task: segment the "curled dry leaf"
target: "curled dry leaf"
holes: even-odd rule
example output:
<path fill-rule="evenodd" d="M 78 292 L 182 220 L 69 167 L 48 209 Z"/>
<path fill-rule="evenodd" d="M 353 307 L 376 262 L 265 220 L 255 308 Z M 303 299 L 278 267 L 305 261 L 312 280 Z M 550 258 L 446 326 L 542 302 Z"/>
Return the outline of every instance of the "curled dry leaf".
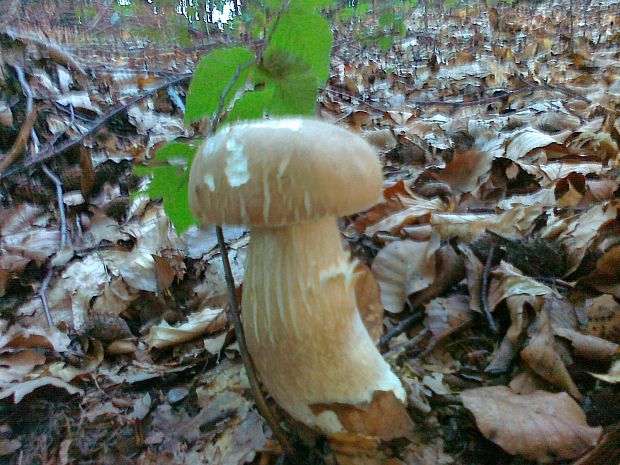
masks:
<path fill-rule="evenodd" d="M 585 335 L 577 331 L 566 328 L 556 328 L 554 331 L 556 335 L 569 340 L 576 354 L 581 357 L 594 360 L 606 360 L 618 353 L 619 345 L 601 338 L 589 335 Z"/>
<path fill-rule="evenodd" d="M 410 298 L 410 304 L 413 309 L 424 303 L 428 302 L 434 298 L 443 294 L 456 285 L 465 277 L 465 271 L 463 261 L 450 244 L 444 244 L 435 254 L 435 277 L 430 286 L 414 294 Z"/>
<path fill-rule="evenodd" d="M 119 266 L 119 272 L 125 282 L 131 287 L 135 289 L 151 292 L 158 292 L 158 284 L 154 256 L 148 252 L 144 252 L 138 249 L 134 249 Z"/>
<path fill-rule="evenodd" d="M 549 391 L 553 390 L 552 386 L 537 375 L 531 369 L 527 368 L 518 374 L 510 381 L 509 386 L 512 391 L 517 394 L 530 394 L 536 391 Z"/>
<path fill-rule="evenodd" d="M 206 308 L 201 311 L 189 316 L 188 321 L 176 326 L 170 326 L 165 320 L 156 326 L 151 327 L 149 334 L 145 341 L 150 348 L 155 348 L 160 349 L 176 345 L 193 339 L 210 331 L 214 331 L 221 328 L 217 324 L 218 317 L 224 316 L 224 310 L 220 309 Z"/>
<path fill-rule="evenodd" d="M 407 297 L 412 293 L 428 287 L 435 277 L 435 264 L 434 255 L 439 247 L 439 238 L 435 234 L 430 241 L 422 242 L 417 242 L 409 240 L 394 242 L 382 249 L 373 261 L 372 269 L 381 290 L 381 300 L 385 309 L 390 312 L 397 313 L 402 311 Z"/>
<path fill-rule="evenodd" d="M 616 218 L 617 212 L 617 203 L 614 201 L 607 203 L 594 206 L 570 222 L 564 231 L 558 237 L 567 252 L 568 258 L 568 275 L 577 269 L 589 247 L 598 235 L 601 228 L 606 224 Z"/>
<path fill-rule="evenodd" d="M 614 246 L 604 252 L 604 254 L 597 260 L 595 270 L 587 276 L 581 279 L 582 282 L 591 286 L 601 292 L 612 294 L 616 297 L 620 297 L 620 246 Z"/>
<path fill-rule="evenodd" d="M 68 336 L 56 328 L 47 328 L 33 327 L 25 328 L 19 325 L 13 325 L 7 330 L 1 327 L 2 333 L 0 336 L 0 350 L 8 346 L 15 348 L 27 348 L 36 349 L 36 348 L 53 350 L 57 352 L 63 352 L 67 350 L 71 341 Z"/>
<path fill-rule="evenodd" d="M 521 206 L 514 208 L 499 215 L 489 214 L 457 213 L 448 213 L 438 212 L 433 214 L 430 221 L 436 231 L 444 238 L 449 238 L 455 236 L 459 237 L 464 241 L 470 241 L 482 235 L 487 229 L 501 235 L 511 237 L 520 232 L 527 230 L 542 213 L 542 207 L 539 205 L 532 206 Z"/>
<path fill-rule="evenodd" d="M 468 150 L 466 151 L 459 151 L 455 152 L 454 157 L 438 175 L 437 178 L 445 182 L 456 191 L 461 193 L 470 192 L 476 189 L 482 181 L 479 179 L 490 171 L 493 158 L 489 153 L 476 150 Z"/>
<path fill-rule="evenodd" d="M 41 377 L 28 381 L 13 384 L 3 389 L 0 389 L 0 399 L 4 399 L 13 395 L 14 403 L 18 403 L 27 395 L 41 387 L 48 386 L 54 386 L 65 390 L 72 395 L 78 393 L 82 395 L 83 391 L 80 389 L 59 378 L 48 376 L 41 376 Z"/>
<path fill-rule="evenodd" d="M 462 255 L 465 268 L 467 285 L 469 291 L 470 299 L 469 305 L 472 310 L 480 312 L 480 299 L 481 279 L 483 272 L 484 266 L 470 248 L 466 244 L 459 242 L 458 246 L 457 246 Z"/>
<path fill-rule="evenodd" d="M 493 354 L 492 360 L 484 371 L 491 372 L 502 372 L 507 370 L 521 346 L 520 340 L 524 331 L 530 323 L 526 309 L 526 304 L 536 310 L 540 307 L 540 300 L 538 297 L 521 294 L 517 294 L 506 297 L 506 304 L 509 311 L 511 323 L 502 341 Z"/>
<path fill-rule="evenodd" d="M 128 338 L 126 339 L 122 339 L 116 340 L 109 344 L 107 348 L 106 347 L 106 352 L 113 355 L 119 355 L 132 353 L 136 351 L 137 349 L 134 338 Z"/>
<path fill-rule="evenodd" d="M 6 385 L 12 382 L 21 380 L 33 370 L 36 366 L 44 364 L 46 360 L 45 356 L 39 352 L 29 349 L 28 349 L 17 352 L 4 354 L 0 355 L 0 386 Z"/>
<path fill-rule="evenodd" d="M 572 379 L 560 355 L 556 349 L 554 337 L 551 332 L 548 320 L 541 323 L 536 334 L 521 352 L 521 358 L 534 372 L 547 381 L 559 387 L 564 389 L 572 396 L 577 399 L 581 399 L 582 396 Z M 545 318 L 544 313 L 540 317 Z"/>
<path fill-rule="evenodd" d="M 620 360 L 616 360 L 612 365 L 609 370 L 606 374 L 591 374 L 595 377 L 601 380 L 606 382 L 615 384 L 616 383 L 620 383 Z"/>
<path fill-rule="evenodd" d="M 508 145 L 506 149 L 506 157 L 514 161 L 518 161 L 524 157 L 534 149 L 547 147 L 552 145 L 555 151 L 563 150 L 566 153 L 566 149 L 559 144 L 557 139 L 533 128 L 527 128 L 516 135 Z"/>
<path fill-rule="evenodd" d="M 602 428 L 588 426 L 585 415 L 577 403 L 565 393 L 554 394 L 542 391 L 536 391 L 527 395 L 518 395 L 505 386 L 493 386 L 462 391 L 461 396 L 464 406 L 474 414 L 477 424 L 484 436 L 498 445 L 512 455 L 521 455 L 527 459 L 543 463 L 549 463 L 559 459 L 571 459 L 577 457 L 595 444 L 601 434 Z"/>
<path fill-rule="evenodd" d="M 395 232 L 401 229 L 403 226 L 417 222 L 423 217 L 447 211 L 448 207 L 445 202 L 439 198 L 434 198 L 429 200 L 415 195 L 409 197 L 398 196 L 405 209 L 394 213 L 374 224 L 367 227 L 365 233 L 369 235 L 372 235 L 380 231 L 388 231 Z"/>
<path fill-rule="evenodd" d="M 488 301 L 489 299 L 489 308 L 494 309 L 500 302 L 509 297 L 519 295 L 540 296 L 550 294 L 554 294 L 554 291 L 549 287 L 533 278 L 524 275 L 516 268 L 503 260 L 493 273 L 493 279 L 490 285 Z"/>

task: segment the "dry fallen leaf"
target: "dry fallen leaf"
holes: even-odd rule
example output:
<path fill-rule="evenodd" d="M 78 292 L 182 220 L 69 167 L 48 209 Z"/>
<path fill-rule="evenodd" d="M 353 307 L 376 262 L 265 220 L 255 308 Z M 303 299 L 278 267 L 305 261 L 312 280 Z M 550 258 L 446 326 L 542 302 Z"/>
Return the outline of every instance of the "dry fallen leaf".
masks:
<path fill-rule="evenodd" d="M 468 150 L 466 151 L 459 151 L 455 152 L 454 157 L 437 176 L 438 179 L 444 181 L 456 191 L 461 193 L 470 192 L 476 189 L 480 183 L 480 178 L 484 175 L 489 172 L 492 162 L 492 156 L 488 153 L 475 150 Z"/>
<path fill-rule="evenodd" d="M 407 240 L 394 242 L 383 248 L 375 258 L 372 265 L 372 269 L 381 290 L 381 300 L 385 309 L 393 313 L 398 313 L 403 310 L 405 301 L 410 294 L 428 287 L 434 278 L 435 274 L 435 264 L 434 255 L 439 247 L 439 238 L 435 235 L 429 242 L 418 242 Z"/>
<path fill-rule="evenodd" d="M 605 294 L 586 301 L 586 307 L 585 311 L 588 321 L 586 332 L 590 335 L 606 339 L 612 342 L 620 343 L 620 306 L 612 295 Z"/>
<path fill-rule="evenodd" d="M 436 298 L 425 305 L 426 324 L 433 336 L 428 346 L 434 346 L 451 334 L 461 329 L 470 323 L 472 319 L 472 313 L 469 307 L 469 300 L 467 296 L 463 295 L 456 295 L 446 298 Z"/>
<path fill-rule="evenodd" d="M 617 354 L 620 347 L 619 345 L 598 337 L 589 335 L 585 335 L 577 331 L 566 328 L 557 328 L 553 330 L 555 334 L 570 341 L 575 352 L 578 356 L 593 360 L 606 360 Z"/>
<path fill-rule="evenodd" d="M 41 377 L 28 381 L 13 384 L 3 389 L 0 389 L 0 399 L 4 399 L 14 395 L 14 403 L 19 403 L 24 397 L 40 387 L 49 386 L 54 386 L 66 390 L 71 395 L 78 393 L 83 395 L 83 390 L 76 387 L 61 379 L 49 376 L 41 376 Z"/>
<path fill-rule="evenodd" d="M 159 324 L 150 328 L 150 332 L 145 341 L 150 348 L 157 348 L 159 349 L 176 345 L 193 339 L 203 334 L 208 332 L 210 327 L 224 311 L 220 309 L 206 308 L 201 311 L 190 315 L 187 322 L 174 326 L 170 326 L 165 320 Z"/>
<path fill-rule="evenodd" d="M 554 337 L 547 319 L 539 325 L 538 331 L 535 335 L 521 352 L 521 359 L 537 374 L 547 381 L 559 387 L 564 389 L 573 397 L 579 400 L 583 397 L 572 379 L 560 355 L 556 349 Z M 539 318 L 547 318 L 543 312 Z"/>
<path fill-rule="evenodd" d="M 591 374 L 595 377 L 603 381 L 614 384 L 620 383 L 620 360 L 616 360 L 612 365 L 609 370 L 606 374 Z"/>
<path fill-rule="evenodd" d="M 493 386 L 462 391 L 461 396 L 464 406 L 474 414 L 478 426 L 485 437 L 497 444 L 509 453 L 515 455 L 521 455 L 529 460 L 534 460 L 540 463 L 550 463 L 558 459 L 571 459 L 578 456 L 594 445 L 600 436 L 602 428 L 588 426 L 585 415 L 577 403 L 565 393 L 554 394 L 542 391 L 537 391 L 527 395 L 518 395 L 505 386 Z"/>

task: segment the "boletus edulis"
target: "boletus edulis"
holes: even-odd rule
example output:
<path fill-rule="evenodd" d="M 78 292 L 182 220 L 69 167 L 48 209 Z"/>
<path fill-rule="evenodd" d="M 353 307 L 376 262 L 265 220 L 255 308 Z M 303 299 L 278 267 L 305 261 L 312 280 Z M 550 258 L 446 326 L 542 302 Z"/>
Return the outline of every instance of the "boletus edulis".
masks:
<path fill-rule="evenodd" d="M 340 127 L 312 119 L 290 118 L 241 123 L 226 127 L 208 139 L 198 152 L 191 168 L 188 200 L 194 215 L 204 224 L 245 224 L 251 227 L 251 237 L 246 260 L 243 293 L 242 318 L 249 351 L 262 382 L 275 401 L 295 419 L 323 433 L 361 433 L 390 440 L 401 433 L 384 433 L 391 428 L 380 423 L 395 420 L 381 412 L 394 402 L 403 405 L 406 395 L 401 383 L 374 345 L 358 312 L 354 290 L 354 262 L 343 248 L 336 218 L 368 208 L 380 200 L 382 189 L 381 166 L 372 148 L 360 137 Z M 367 422 L 358 414 L 365 413 L 373 418 Z"/>

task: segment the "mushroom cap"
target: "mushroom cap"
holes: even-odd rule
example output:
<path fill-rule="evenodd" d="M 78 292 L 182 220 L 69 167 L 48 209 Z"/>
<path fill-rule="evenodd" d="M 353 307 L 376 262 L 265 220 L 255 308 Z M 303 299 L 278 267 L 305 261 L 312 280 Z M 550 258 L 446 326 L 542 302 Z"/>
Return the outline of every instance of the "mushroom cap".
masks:
<path fill-rule="evenodd" d="M 300 118 L 286 118 L 242 123 L 226 127 L 206 141 L 199 150 L 192 164 L 189 183 L 189 203 L 194 216 L 204 223 L 223 224 L 245 224 L 257 226 L 279 226 L 313 220 L 329 215 L 338 216 L 351 214 L 372 206 L 380 200 L 382 182 L 381 165 L 372 147 L 358 135 L 337 126 L 316 120 Z"/>

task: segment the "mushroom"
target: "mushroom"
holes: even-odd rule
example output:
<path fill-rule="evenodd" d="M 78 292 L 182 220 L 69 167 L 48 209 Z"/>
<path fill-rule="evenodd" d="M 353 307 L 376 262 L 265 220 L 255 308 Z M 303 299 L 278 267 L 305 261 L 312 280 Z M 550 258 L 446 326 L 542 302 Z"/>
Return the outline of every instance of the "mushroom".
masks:
<path fill-rule="evenodd" d="M 262 382 L 275 401 L 294 418 L 308 426 L 327 434 L 361 430 L 337 406 L 350 406 L 367 411 L 380 393 L 388 393 L 401 407 L 406 396 L 403 386 L 372 342 L 358 311 L 354 291 L 354 262 L 343 248 L 336 217 L 355 213 L 380 201 L 382 182 L 381 166 L 372 148 L 360 137 L 342 128 L 313 119 L 287 118 L 236 124 L 225 128 L 207 140 L 198 153 L 190 170 L 189 203 L 194 215 L 204 224 L 245 224 L 251 226 L 251 239 L 247 253 L 243 293 L 243 323 L 249 352 Z"/>

